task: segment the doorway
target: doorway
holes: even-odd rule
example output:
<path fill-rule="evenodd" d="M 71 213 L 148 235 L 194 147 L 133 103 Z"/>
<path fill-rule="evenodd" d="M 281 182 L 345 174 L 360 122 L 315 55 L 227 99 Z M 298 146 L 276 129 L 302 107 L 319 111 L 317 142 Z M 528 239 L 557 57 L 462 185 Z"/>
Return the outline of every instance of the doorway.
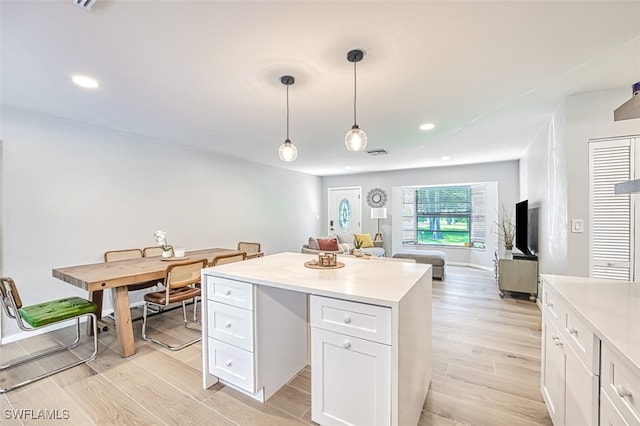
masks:
<path fill-rule="evenodd" d="M 348 233 L 361 233 L 361 187 L 347 187 L 343 188 L 328 188 L 328 235 L 336 234 L 338 235 Z"/>

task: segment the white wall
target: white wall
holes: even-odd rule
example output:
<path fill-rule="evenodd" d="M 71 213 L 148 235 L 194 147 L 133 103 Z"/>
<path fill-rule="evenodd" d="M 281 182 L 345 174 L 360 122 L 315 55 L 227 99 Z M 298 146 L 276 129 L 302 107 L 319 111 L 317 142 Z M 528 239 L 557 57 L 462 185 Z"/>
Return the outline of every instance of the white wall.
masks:
<path fill-rule="evenodd" d="M 385 248 L 390 256 L 393 247 L 392 224 L 394 219 L 393 206 L 393 187 L 416 185 L 434 185 L 465 184 L 475 182 L 497 182 L 498 188 L 498 199 L 487 201 L 513 207 L 519 199 L 519 178 L 517 161 L 508 161 L 504 162 L 486 163 L 458 166 L 414 169 L 350 175 L 324 177 L 322 183 L 323 187 L 322 230 L 323 235 L 327 233 L 326 225 L 327 219 L 327 190 L 333 187 L 362 186 L 363 204 L 363 232 L 368 232 L 374 235 L 377 229 L 377 221 L 370 218 L 370 210 L 366 203 L 366 195 L 372 188 L 381 188 L 386 192 L 388 199 L 386 204 L 388 217 L 380 222 Z M 477 249 L 457 248 L 437 248 L 446 252 L 448 262 L 469 264 L 491 268 L 495 247 L 489 245 L 481 254 Z"/>
<path fill-rule="evenodd" d="M 85 292 L 51 277 L 51 268 L 101 262 L 105 250 L 155 245 L 154 231 L 160 229 L 167 231 L 169 244 L 190 249 L 213 247 L 235 247 L 240 240 L 261 242 L 266 254 L 284 251 L 299 251 L 303 242 L 320 231 L 321 178 L 209 154 L 103 129 L 5 108 L 2 112 L 3 126 L 2 186 L 4 205 L 2 220 L 2 257 L 3 273 L 16 279 L 25 305 L 73 294 L 86 296 Z M 5 320 L 3 338 L 16 333 L 17 328 Z"/>
<path fill-rule="evenodd" d="M 592 139 L 636 135 L 640 134 L 640 118 L 613 122 L 613 110 L 632 97 L 630 86 L 569 97 L 553 116 L 547 132 L 540 135 L 521 162 L 524 168 L 522 174 L 527 176 L 526 186 L 529 192 L 529 198 L 540 203 L 541 228 L 540 233 L 541 249 L 540 272 L 584 276 L 589 276 L 589 237 L 591 228 L 589 221 L 589 198 L 588 141 Z M 570 233 L 568 224 L 572 218 L 584 219 L 584 233 Z"/>
<path fill-rule="evenodd" d="M 539 207 L 538 261 L 539 260 L 539 273 L 563 273 L 566 267 L 568 252 L 567 227 L 567 158 L 565 136 L 564 104 L 557 110 L 547 126 L 532 143 L 527 153 L 520 162 L 521 182 L 521 199 L 529 199 L 529 207 Z"/>

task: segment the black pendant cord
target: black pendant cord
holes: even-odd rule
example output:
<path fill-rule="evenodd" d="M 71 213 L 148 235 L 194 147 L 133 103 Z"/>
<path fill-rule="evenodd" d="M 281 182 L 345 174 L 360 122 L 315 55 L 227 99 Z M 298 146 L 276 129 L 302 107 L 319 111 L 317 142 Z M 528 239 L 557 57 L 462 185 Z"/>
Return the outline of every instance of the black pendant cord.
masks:
<path fill-rule="evenodd" d="M 287 124 L 286 141 L 290 141 L 289 138 L 289 85 L 286 85 L 286 95 L 287 99 L 286 100 L 287 120 Z"/>
<path fill-rule="evenodd" d="M 357 62 L 354 62 L 354 127 L 357 127 L 356 112 L 357 90 L 357 77 L 356 68 Z"/>

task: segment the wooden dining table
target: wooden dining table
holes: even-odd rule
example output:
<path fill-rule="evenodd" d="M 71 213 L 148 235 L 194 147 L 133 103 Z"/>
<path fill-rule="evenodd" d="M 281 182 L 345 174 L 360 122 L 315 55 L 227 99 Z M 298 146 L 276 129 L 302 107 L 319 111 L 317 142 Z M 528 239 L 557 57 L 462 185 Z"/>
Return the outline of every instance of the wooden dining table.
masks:
<path fill-rule="evenodd" d="M 210 262 L 214 256 L 222 254 L 243 253 L 239 250 L 220 248 L 211 248 L 186 252 L 183 258 L 164 259 L 158 256 L 152 257 L 143 257 L 134 259 L 57 268 L 52 269 L 53 277 L 88 291 L 90 299 L 98 305 L 97 315 L 99 322 L 101 317 L 103 292 L 106 289 L 112 289 L 113 303 L 116 331 L 120 346 L 120 352 L 123 357 L 128 357 L 135 353 L 134 337 L 130 306 L 128 286 L 145 282 L 164 279 L 167 267 L 176 261 L 206 259 Z"/>

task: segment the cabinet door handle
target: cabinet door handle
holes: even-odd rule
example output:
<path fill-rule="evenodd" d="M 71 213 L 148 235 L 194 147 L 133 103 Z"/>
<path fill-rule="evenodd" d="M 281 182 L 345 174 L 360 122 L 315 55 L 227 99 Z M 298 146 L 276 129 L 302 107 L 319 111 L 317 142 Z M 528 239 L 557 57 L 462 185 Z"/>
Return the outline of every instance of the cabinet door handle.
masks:
<path fill-rule="evenodd" d="M 229 289 L 227 289 L 224 294 L 227 296 L 230 296 L 231 294 L 231 290 Z"/>
<path fill-rule="evenodd" d="M 618 394 L 621 398 L 628 397 L 632 397 L 632 392 L 628 390 L 627 390 L 620 384 L 616 386 L 616 390 Z"/>
<path fill-rule="evenodd" d="M 546 306 L 550 308 L 553 308 L 554 304 L 551 302 L 547 302 Z"/>
<path fill-rule="evenodd" d="M 225 363 L 225 364 L 227 367 L 231 367 L 232 365 L 232 360 L 227 360 Z"/>
<path fill-rule="evenodd" d="M 574 327 L 569 327 L 568 329 L 569 333 L 577 336 L 578 332 L 578 330 Z"/>
<path fill-rule="evenodd" d="M 349 349 L 351 347 L 351 343 L 347 340 L 346 339 L 343 343 L 343 347 L 346 349 Z"/>
<path fill-rule="evenodd" d="M 351 323 L 351 317 L 349 315 L 345 315 L 343 319 L 344 323 L 349 324 Z"/>
<path fill-rule="evenodd" d="M 552 340 L 557 341 L 559 340 L 559 337 L 554 334 L 552 334 Z"/>
<path fill-rule="evenodd" d="M 555 344 L 556 346 L 563 347 L 563 343 L 558 339 Z"/>
<path fill-rule="evenodd" d="M 227 321 L 225 325 L 226 328 L 230 328 L 232 325 L 231 321 Z"/>

